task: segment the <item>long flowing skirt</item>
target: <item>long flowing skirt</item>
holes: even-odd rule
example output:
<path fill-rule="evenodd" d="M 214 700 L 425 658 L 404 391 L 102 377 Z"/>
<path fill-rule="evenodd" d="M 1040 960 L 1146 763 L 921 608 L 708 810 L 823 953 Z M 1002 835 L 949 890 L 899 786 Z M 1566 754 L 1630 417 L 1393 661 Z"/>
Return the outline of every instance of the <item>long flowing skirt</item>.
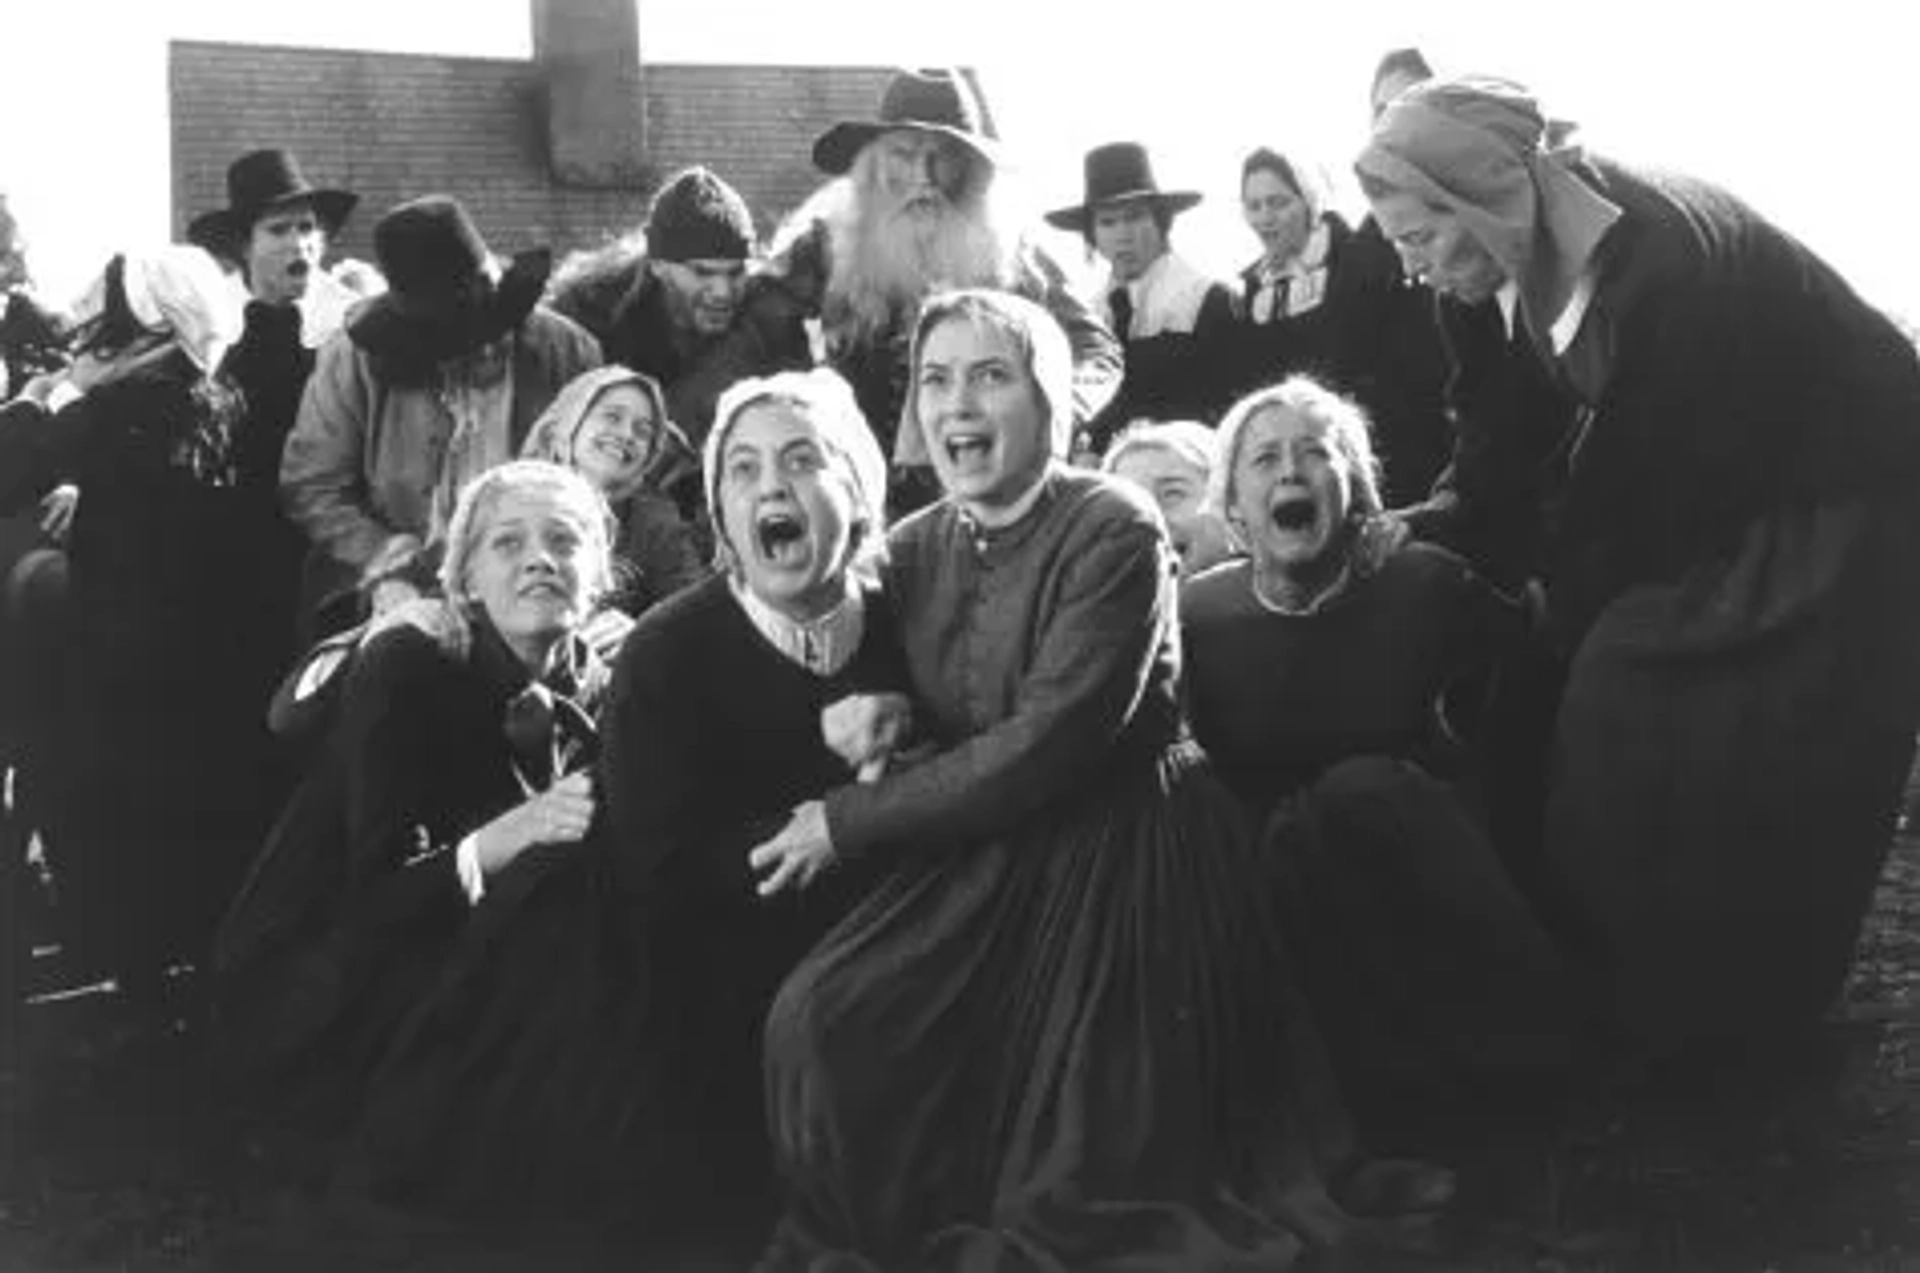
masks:
<path fill-rule="evenodd" d="M 1318 1039 L 1294 989 L 1242 814 L 1189 747 L 1119 766 L 1092 799 L 1016 835 L 903 867 L 820 944 L 781 988 L 767 1027 L 768 1105 L 790 1205 L 762 1266 L 799 1269 L 966 1270 L 1284 1270 L 1307 1248 L 1341 1240 L 1351 1221 L 1329 1198 L 1327 1180 L 1355 1164 L 1352 1134 Z"/>
<path fill-rule="evenodd" d="M 1374 1147 L 1405 1147 L 1497 1113 L 1521 1113 L 1532 1101 L 1552 1101 L 1563 1086 L 1574 1056 L 1575 997 L 1561 953 L 1496 854 L 1485 831 L 1456 791 L 1408 760 L 1365 755 L 1340 762 L 1272 811 L 1263 841 L 1290 944 L 1298 955 L 1304 985 L 1366 1139 Z"/>
<path fill-rule="evenodd" d="M 1597 966 L 1614 993 L 1610 1009 L 1628 1047 L 1654 1055 L 1689 1044 L 1749 1039 L 1816 1020 L 1839 987 L 1885 855 L 1920 716 L 1919 537 L 1910 511 L 1849 503 L 1782 512 L 1754 524 L 1730 551 L 1675 583 L 1634 587 L 1611 602 L 1577 650 L 1558 718 L 1546 853 L 1566 882 Z"/>

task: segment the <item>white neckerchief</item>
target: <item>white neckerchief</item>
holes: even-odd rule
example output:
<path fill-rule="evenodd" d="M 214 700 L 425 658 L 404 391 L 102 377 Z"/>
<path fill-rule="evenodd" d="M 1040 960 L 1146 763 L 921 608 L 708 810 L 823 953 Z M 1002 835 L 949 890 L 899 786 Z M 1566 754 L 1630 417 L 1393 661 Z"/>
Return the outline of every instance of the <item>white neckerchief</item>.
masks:
<path fill-rule="evenodd" d="M 830 676 L 842 670 L 856 654 L 864 634 L 865 598 L 857 583 L 849 576 L 846 580 L 846 597 L 820 618 L 810 621 L 797 620 L 764 603 L 737 579 L 730 580 L 731 592 L 752 624 L 783 656 L 818 676 Z"/>
<path fill-rule="evenodd" d="M 1258 288 L 1251 304 L 1251 317 L 1257 325 L 1272 321 L 1278 311 L 1289 318 L 1318 308 L 1325 300 L 1328 277 L 1327 259 L 1330 251 L 1331 233 L 1327 222 L 1323 220 L 1316 224 L 1300 252 L 1286 262 L 1277 265 L 1263 258 L 1258 268 Z M 1279 303 L 1284 295 L 1284 309 Z"/>
<path fill-rule="evenodd" d="M 1128 331 L 1113 333 L 1121 339 L 1142 339 L 1169 332 L 1189 333 L 1194 330 L 1200 309 L 1216 280 L 1207 277 L 1171 251 L 1163 253 L 1138 277 L 1124 284 L 1133 302 L 1133 317 Z M 1121 285 L 1110 272 L 1101 293 L 1100 308 L 1103 317 L 1111 329 L 1115 324 L 1109 297 Z"/>
<path fill-rule="evenodd" d="M 1552 350 L 1557 355 L 1564 355 L 1577 335 L 1593 298 L 1594 286 L 1592 271 L 1582 272 L 1562 310 L 1549 327 L 1548 335 Z M 1519 297 L 1517 284 L 1509 279 L 1496 293 L 1509 339 L 1514 335 Z"/>

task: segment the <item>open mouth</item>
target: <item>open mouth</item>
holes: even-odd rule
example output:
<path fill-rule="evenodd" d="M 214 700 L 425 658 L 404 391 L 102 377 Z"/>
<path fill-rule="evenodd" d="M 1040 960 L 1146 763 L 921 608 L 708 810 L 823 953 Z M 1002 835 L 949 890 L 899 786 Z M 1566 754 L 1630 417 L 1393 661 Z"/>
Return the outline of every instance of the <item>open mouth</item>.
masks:
<path fill-rule="evenodd" d="M 782 565 L 794 564 L 803 554 L 806 529 L 801 519 L 792 513 L 782 510 L 763 514 L 756 522 L 755 533 L 761 553 L 767 560 Z"/>
<path fill-rule="evenodd" d="M 988 435 L 969 433 L 955 433 L 947 436 L 943 441 L 949 460 L 956 466 L 986 462 L 992 450 L 992 438 Z"/>
<path fill-rule="evenodd" d="M 1270 514 L 1273 524 L 1282 532 L 1303 532 L 1312 528 L 1317 519 L 1317 511 L 1312 499 L 1298 498 L 1282 501 L 1274 506 Z"/>
<path fill-rule="evenodd" d="M 286 267 L 286 274 L 291 278 L 298 280 L 306 278 L 311 271 L 311 264 L 305 258 L 297 258 Z"/>
<path fill-rule="evenodd" d="M 616 436 L 609 436 L 596 439 L 591 446 L 594 451 L 617 464 L 624 466 L 633 462 L 639 458 L 639 448 L 637 442 L 630 437 Z"/>

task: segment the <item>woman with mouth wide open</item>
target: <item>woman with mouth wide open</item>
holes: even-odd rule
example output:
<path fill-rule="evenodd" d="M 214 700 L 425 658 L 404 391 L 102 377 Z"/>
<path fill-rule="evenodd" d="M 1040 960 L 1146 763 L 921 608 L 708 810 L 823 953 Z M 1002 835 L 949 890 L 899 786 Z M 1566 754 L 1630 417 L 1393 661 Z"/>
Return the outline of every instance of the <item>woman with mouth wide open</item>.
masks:
<path fill-rule="evenodd" d="M 759 1241 L 770 1221 L 771 1169 L 761 1095 L 760 1024 L 781 980 L 849 903 L 863 876 L 849 870 L 804 892 L 761 898 L 747 865 L 748 850 L 798 802 L 886 765 L 907 724 L 903 672 L 872 566 L 882 551 L 886 464 L 846 382 L 824 370 L 740 381 L 721 396 L 704 450 L 706 490 L 723 569 L 646 611 L 614 660 L 598 786 L 604 816 L 591 844 L 498 903 L 450 962 L 433 997 L 398 1034 L 374 1083 L 361 1139 L 367 1173 L 383 1198 L 423 1201 L 472 1225 L 546 1240 L 558 1218 L 582 1222 L 581 1239 L 635 1255 L 674 1239 Z"/>
<path fill-rule="evenodd" d="M 776 1153 L 791 1196 L 761 1269 L 784 1269 L 1293 1268 L 1307 1250 L 1365 1233 L 1417 1234 L 1452 1189 L 1449 1175 L 1417 1164 L 1363 1163 L 1296 996 L 1239 812 L 1179 735 L 1173 553 L 1150 497 L 1117 479 L 1068 467 L 1072 367 L 1065 334 L 1044 309 L 1006 293 L 970 289 L 930 299 L 915 326 L 908 426 L 921 429 L 946 498 L 895 531 L 883 580 L 901 626 L 917 717 L 933 754 L 809 800 L 751 856 L 771 896 L 845 860 L 887 867 L 885 879 L 801 964 L 781 989 L 767 1023 L 768 1088 Z"/>
<path fill-rule="evenodd" d="M 1378 534 L 1381 503 L 1367 420 L 1355 404 L 1303 377 L 1243 398 L 1223 420 L 1208 499 L 1246 554 L 1190 580 L 1180 594 L 1187 700 L 1196 737 L 1222 777 L 1265 830 L 1264 852 L 1280 910 L 1343 1085 L 1370 1141 L 1404 1145 L 1469 1109 L 1477 1127 L 1528 1079 L 1546 1095 L 1562 1076 L 1567 1050 L 1561 960 L 1492 848 L 1478 784 L 1485 772 L 1452 728 L 1453 707 L 1471 707 L 1523 627 L 1522 612 L 1443 549 Z"/>

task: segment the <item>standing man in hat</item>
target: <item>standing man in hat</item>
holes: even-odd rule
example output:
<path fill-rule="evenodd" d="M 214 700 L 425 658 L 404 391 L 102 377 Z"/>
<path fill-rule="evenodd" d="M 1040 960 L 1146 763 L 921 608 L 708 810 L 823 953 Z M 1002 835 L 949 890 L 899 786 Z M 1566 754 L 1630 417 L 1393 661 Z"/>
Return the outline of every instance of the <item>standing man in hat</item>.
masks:
<path fill-rule="evenodd" d="M 362 265 L 337 279 L 322 267 L 328 247 L 358 204 L 358 196 L 348 190 L 313 185 L 290 150 L 271 148 L 250 151 L 231 162 L 226 175 L 227 204 L 191 219 L 186 237 L 236 272 L 247 291 L 244 333 L 227 357 L 224 370 L 245 395 L 250 426 L 235 442 L 236 483 L 260 531 L 249 546 L 250 576 L 246 586 L 259 600 L 259 633 L 274 637 L 258 651 L 267 693 L 291 654 L 296 632 L 300 569 L 307 539 L 279 505 L 279 473 L 282 455 L 322 339 L 339 327 L 346 307 L 365 283 L 348 283 L 372 272 Z"/>
<path fill-rule="evenodd" d="M 783 359 L 750 329 L 733 341 L 750 263 L 757 254 L 757 234 L 745 199 L 710 169 L 695 166 L 673 176 L 655 193 L 644 227 L 599 249 L 570 254 L 557 268 L 547 296 L 554 309 L 580 323 L 598 338 L 606 359 L 654 377 L 665 391 L 669 414 L 697 448 L 708 431 L 719 394 L 737 380 L 807 365 L 797 354 Z"/>
<path fill-rule="evenodd" d="M 803 205 L 778 234 L 769 269 L 749 284 L 744 339 L 758 339 L 781 356 L 823 362 L 845 375 L 895 468 L 891 504 L 896 514 L 925 503 L 938 491 L 919 432 L 899 429 L 909 376 L 908 347 L 919 305 L 933 291 L 966 286 L 1002 287 L 1043 305 L 1068 333 L 1074 361 L 1074 419 L 1082 428 L 1103 410 L 1119 385 L 1122 353 L 1109 328 L 1070 288 L 1062 267 L 1012 222 L 995 179 L 999 165 L 995 138 L 970 78 L 947 70 L 896 74 L 874 118 L 839 122 L 816 139 L 814 165 L 834 178 Z"/>
<path fill-rule="evenodd" d="M 1169 248 L 1173 218 L 1202 201 L 1199 192 L 1159 189 L 1146 147 L 1136 142 L 1116 142 L 1090 150 L 1084 160 L 1084 194 L 1082 203 L 1045 214 L 1049 225 L 1080 234 L 1107 263 L 1110 271 L 1101 292 L 1100 312 L 1124 349 L 1124 376 L 1118 395 L 1091 428 L 1092 448 L 1102 453 L 1114 433 L 1132 421 L 1214 420 L 1229 401 L 1226 361 L 1230 355 L 1235 322 L 1235 293 L 1223 282 L 1205 276 Z"/>
<path fill-rule="evenodd" d="M 283 502 L 312 543 L 305 601 L 320 632 L 350 625 L 367 603 L 377 611 L 422 591 L 409 580 L 424 547 L 443 531 L 460 488 L 472 477 L 516 454 L 532 423 L 570 379 L 602 362 L 597 342 L 577 324 L 537 304 L 551 269 L 551 254 L 543 248 L 518 254 L 502 272 L 464 206 L 447 195 L 429 195 L 394 207 L 374 228 L 375 250 L 391 290 L 362 304 L 321 350 L 279 470 Z"/>

